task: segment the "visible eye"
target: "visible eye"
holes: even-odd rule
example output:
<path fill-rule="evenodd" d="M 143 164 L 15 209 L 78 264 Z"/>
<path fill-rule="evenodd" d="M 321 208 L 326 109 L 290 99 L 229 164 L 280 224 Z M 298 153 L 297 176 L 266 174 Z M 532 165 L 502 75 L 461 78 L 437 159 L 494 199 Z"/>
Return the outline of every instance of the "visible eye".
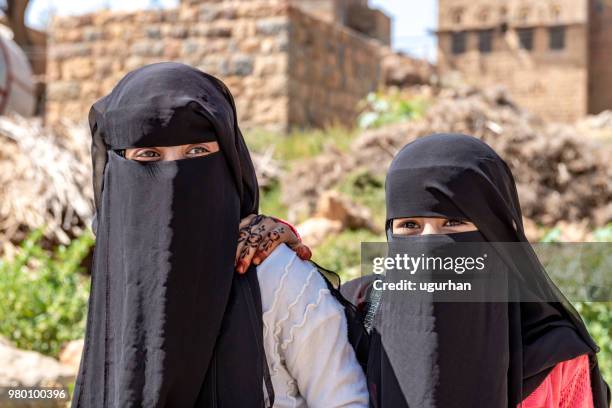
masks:
<path fill-rule="evenodd" d="M 417 223 L 413 221 L 403 221 L 405 222 L 401 222 L 398 226 L 399 229 L 419 229 L 420 227 L 421 226 Z"/>
<path fill-rule="evenodd" d="M 418 220 L 410 219 L 399 219 L 394 222 L 393 227 L 393 233 L 400 235 L 416 235 L 420 233 L 423 227 Z"/>
<path fill-rule="evenodd" d="M 186 154 L 191 156 L 198 155 L 202 155 L 210 152 L 210 151 L 206 146 L 202 145 L 197 145 L 199 146 L 194 146 L 189 149 L 186 153 Z"/>
<path fill-rule="evenodd" d="M 444 226 L 447 227 L 453 227 L 462 225 L 466 225 L 468 224 L 464 221 L 456 219 L 449 219 L 445 222 Z"/>
<path fill-rule="evenodd" d="M 139 159 L 143 159 L 147 160 L 160 158 L 162 156 L 156 150 L 148 149 L 144 149 L 139 151 L 134 155 L 134 158 Z"/>

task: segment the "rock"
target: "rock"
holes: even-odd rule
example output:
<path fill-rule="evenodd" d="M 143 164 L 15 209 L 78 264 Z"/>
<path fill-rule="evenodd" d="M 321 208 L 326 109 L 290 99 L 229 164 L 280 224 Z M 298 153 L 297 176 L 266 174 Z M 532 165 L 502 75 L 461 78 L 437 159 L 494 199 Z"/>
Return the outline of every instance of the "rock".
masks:
<path fill-rule="evenodd" d="M 298 225 L 296 227 L 301 237 L 304 244 L 310 247 L 315 247 L 323 242 L 327 238 L 342 232 L 343 228 L 342 222 L 337 220 L 331 220 L 327 218 L 319 217 L 315 217 L 309 219 Z"/>
<path fill-rule="evenodd" d="M 271 17 L 273 18 L 262 19 L 257 21 L 256 26 L 257 33 L 261 35 L 275 35 L 280 33 L 289 29 L 290 24 L 286 17 Z"/>
<path fill-rule="evenodd" d="M 73 372 L 78 372 L 84 344 L 84 339 L 80 339 L 76 340 L 73 340 L 65 344 L 62 349 L 59 356 L 59 362 L 65 366 L 72 368 Z"/>
<path fill-rule="evenodd" d="M 230 76 L 234 75 L 243 77 L 250 75 L 253 71 L 254 65 L 254 61 L 253 57 L 246 55 L 242 54 L 238 54 L 233 56 L 227 60 L 224 60 L 221 64 L 220 68 L 222 76 Z"/>
<path fill-rule="evenodd" d="M 308 219 L 296 227 L 302 238 L 302 241 L 308 246 L 315 247 L 320 244 L 329 237 L 337 234 L 347 229 L 358 229 L 363 228 L 368 229 L 376 233 L 380 232 L 380 228 L 375 225 L 372 220 L 372 215 L 368 209 L 353 202 L 348 197 L 344 196 L 336 191 L 327 191 L 319 199 L 314 217 Z"/>
<path fill-rule="evenodd" d="M 340 222 L 343 229 L 368 229 L 376 233 L 382 231 L 373 222 L 370 210 L 353 202 L 350 198 L 342 195 L 336 191 L 331 190 L 322 194 L 318 202 L 315 217 L 325 218 Z"/>
<path fill-rule="evenodd" d="M 422 59 L 413 58 L 407 55 L 401 53 L 395 52 L 389 48 L 384 48 L 382 52 L 383 56 L 382 61 L 382 73 L 383 83 L 387 86 L 392 86 L 403 87 L 421 84 L 429 84 L 434 73 L 434 68 L 432 64 Z"/>
<path fill-rule="evenodd" d="M 59 81 L 53 82 L 47 85 L 47 89 L 51 92 L 48 93 L 51 95 L 50 99 L 60 101 L 68 99 L 75 99 L 79 97 L 81 88 L 79 81 L 74 81 Z"/>
<path fill-rule="evenodd" d="M 29 387 L 50 387 L 67 390 L 68 385 L 75 381 L 76 373 L 72 367 L 63 365 L 57 360 L 34 351 L 28 351 L 17 349 L 7 340 L 0 337 L 0 406 L 4 408 L 21 407 L 63 407 L 68 399 L 53 398 L 21 401 L 17 404 L 14 399 L 9 398 L 8 390 Z"/>

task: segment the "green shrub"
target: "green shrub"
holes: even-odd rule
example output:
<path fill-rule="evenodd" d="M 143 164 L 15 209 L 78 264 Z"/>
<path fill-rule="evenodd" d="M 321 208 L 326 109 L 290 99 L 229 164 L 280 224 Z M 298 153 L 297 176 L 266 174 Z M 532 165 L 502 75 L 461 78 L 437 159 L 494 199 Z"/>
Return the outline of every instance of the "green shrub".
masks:
<path fill-rule="evenodd" d="M 418 119 L 423 116 L 428 107 L 428 103 L 425 99 L 419 98 L 407 99 L 399 93 L 382 93 L 370 93 L 362 104 L 364 108 L 358 119 L 358 126 L 363 129 L 370 128 L 376 128 L 385 125 L 409 120 Z"/>
<path fill-rule="evenodd" d="M 63 343 L 67 341 L 83 337 L 86 318 L 89 292 L 89 279 L 82 274 L 81 263 L 88 254 L 94 242 L 93 236 L 87 232 L 67 246 L 60 246 L 52 252 L 41 247 L 40 242 L 42 231 L 36 230 L 20 246 L 17 256 L 11 261 L 0 261 L 0 291 L 3 295 L 0 305 L 0 334 L 6 337 L 22 349 L 35 350 L 50 356 L 57 356 Z"/>
<path fill-rule="evenodd" d="M 605 379 L 610 383 L 612 379 L 612 301 L 606 301 L 604 302 L 573 302 L 574 306 L 580 314 L 586 324 L 591 335 L 600 348 L 600 353 L 598 353 L 598 359 L 601 371 Z M 593 232 L 593 237 L 594 241 L 603 242 L 612 242 L 612 223 Z M 557 242 L 560 235 L 559 229 L 552 229 L 542 241 L 549 242 Z M 596 259 L 597 262 L 602 262 L 602 259 Z M 587 267 L 597 267 L 597 265 L 591 265 Z"/>
<path fill-rule="evenodd" d="M 254 130 L 245 135 L 248 147 L 253 152 L 262 153 L 271 148 L 274 149 L 274 158 L 289 166 L 293 161 L 307 158 L 311 158 L 323 152 L 326 147 L 332 147 L 340 151 L 347 151 L 356 135 L 355 131 L 339 126 L 334 126 L 326 129 L 294 130 L 287 135 L 263 130 Z"/>
<path fill-rule="evenodd" d="M 612 383 L 612 300 L 605 302 L 576 302 L 575 306 L 581 315 L 588 327 L 589 331 L 602 351 L 598 354 L 599 364 L 602 372 L 608 383 Z M 593 231 L 593 240 L 600 242 L 612 242 L 612 222 L 604 227 Z"/>
<path fill-rule="evenodd" d="M 384 235 L 377 235 L 365 230 L 347 230 L 338 235 L 331 236 L 313 251 L 313 260 L 323 267 L 337 273 L 341 277 L 341 281 L 345 282 L 360 276 L 360 264 L 361 242 L 385 242 Z"/>
<path fill-rule="evenodd" d="M 366 207 L 371 211 L 374 223 L 382 228 L 384 227 L 385 217 L 385 204 L 384 177 L 379 175 L 375 175 L 367 170 L 356 170 L 345 177 L 340 183 L 338 187 L 339 191 L 348 196 L 357 203 Z"/>
<path fill-rule="evenodd" d="M 260 213 L 263 214 L 286 219 L 287 218 L 288 208 L 282 201 L 280 184 L 278 182 L 274 182 L 265 189 L 260 189 Z"/>
<path fill-rule="evenodd" d="M 610 384 L 612 380 L 612 336 L 611 332 L 612 324 L 612 302 L 575 302 L 574 305 L 582 317 L 586 324 L 591 335 L 600 348 L 598 355 L 599 366 L 604 377 Z"/>

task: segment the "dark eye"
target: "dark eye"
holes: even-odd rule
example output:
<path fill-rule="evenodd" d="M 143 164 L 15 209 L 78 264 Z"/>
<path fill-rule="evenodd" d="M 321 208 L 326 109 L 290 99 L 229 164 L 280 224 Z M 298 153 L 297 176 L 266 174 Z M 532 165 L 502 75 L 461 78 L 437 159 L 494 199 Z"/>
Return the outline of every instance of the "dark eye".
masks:
<path fill-rule="evenodd" d="M 191 155 L 199 155 L 211 152 L 204 146 L 194 146 L 188 150 L 186 154 Z"/>
<path fill-rule="evenodd" d="M 154 150 L 142 150 L 144 151 L 139 151 L 136 156 L 136 157 L 141 158 L 148 158 L 146 159 L 152 158 L 156 158 L 160 157 L 160 154 Z"/>
<path fill-rule="evenodd" d="M 401 222 L 398 226 L 398 228 L 403 229 L 417 229 L 421 227 L 415 222 L 413 221 L 403 221 L 405 222 Z"/>
<path fill-rule="evenodd" d="M 466 225 L 466 222 L 465 222 L 461 220 L 454 219 L 451 219 L 447 220 L 444 226 L 451 227 L 462 225 Z"/>

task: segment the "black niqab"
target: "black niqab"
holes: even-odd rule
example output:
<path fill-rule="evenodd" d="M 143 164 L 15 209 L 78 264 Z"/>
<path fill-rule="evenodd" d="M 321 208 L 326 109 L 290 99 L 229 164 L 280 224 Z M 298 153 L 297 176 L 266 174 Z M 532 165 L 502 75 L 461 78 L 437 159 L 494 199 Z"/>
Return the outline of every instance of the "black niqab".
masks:
<path fill-rule="evenodd" d="M 534 391 L 556 364 L 588 353 L 591 364 L 591 384 L 596 408 L 609 407 L 609 391 L 599 371 L 596 355 L 598 349 L 577 312 L 549 278 L 530 245 L 521 245 L 523 252 L 518 257 L 495 243 L 512 242 L 528 242 L 523 229 L 521 210 L 513 177 L 506 163 L 484 142 L 469 136 L 453 134 L 439 134 L 417 139 L 403 148 L 395 157 L 389 169 L 386 182 L 387 232 L 389 242 L 405 240 L 416 245 L 437 246 L 459 241 L 486 242 L 493 246 L 507 271 L 508 291 L 530 290 L 529 299 L 543 299 L 537 302 L 481 303 L 464 303 L 460 304 L 421 302 L 409 312 L 396 307 L 385 314 L 385 299 L 383 294 L 373 332 L 368 372 L 373 405 L 386 408 L 421 407 L 516 406 Z M 417 237 L 399 237 L 392 234 L 392 219 L 406 217 L 438 217 L 466 219 L 476 224 L 477 232 Z"/>
<path fill-rule="evenodd" d="M 93 105 L 89 117 L 93 140 L 92 151 L 97 222 L 91 289 L 84 349 L 73 398 L 73 407 L 200 407 L 223 406 L 262 407 L 265 401 L 263 382 L 265 370 L 259 290 L 253 269 L 244 276 L 235 275 L 233 266 L 240 219 L 258 209 L 258 191 L 256 177 L 245 142 L 237 125 L 235 105 L 228 89 L 216 78 L 184 64 L 166 62 L 149 65 L 128 73 L 111 92 Z M 115 151 L 124 148 L 182 145 L 217 140 L 220 151 L 201 157 L 171 161 L 139 162 L 123 158 Z"/>

